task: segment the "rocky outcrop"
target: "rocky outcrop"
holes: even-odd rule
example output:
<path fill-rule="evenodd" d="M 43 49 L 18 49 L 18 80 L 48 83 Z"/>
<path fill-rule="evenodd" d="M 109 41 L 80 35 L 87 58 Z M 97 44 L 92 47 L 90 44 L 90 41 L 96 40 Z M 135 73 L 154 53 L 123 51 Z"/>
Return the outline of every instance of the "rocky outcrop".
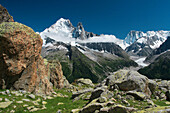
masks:
<path fill-rule="evenodd" d="M 0 16 L 1 14 L 0 19 L 0 24 L 3 22 L 13 22 L 14 21 L 12 16 L 8 13 L 7 9 L 5 8 L 0 4 Z"/>
<path fill-rule="evenodd" d="M 63 82 L 64 82 L 63 78 L 63 74 L 62 67 L 59 61 L 53 60 L 52 61 L 48 61 L 49 63 L 49 69 L 50 73 L 49 71 L 50 75 L 50 81 L 53 85 L 55 88 L 63 88 L 64 86 Z"/>
<path fill-rule="evenodd" d="M 125 70 L 120 70 L 116 72 L 115 71 L 114 75 L 112 75 L 107 78 L 106 79 L 105 85 L 106 83 L 106 85 L 111 87 L 115 85 L 116 84 L 119 88 L 120 90 L 125 91 L 130 91 L 134 90 L 145 93 L 146 95 L 150 96 L 151 94 L 150 90 L 148 86 L 149 81 L 148 78 L 142 75 L 135 71 Z"/>
<path fill-rule="evenodd" d="M 22 89 L 31 92 L 45 94 L 49 94 L 53 91 L 52 86 L 49 80 L 48 72 L 44 63 L 43 59 L 40 55 L 43 41 L 42 40 L 39 35 L 34 32 L 31 28 L 24 25 L 20 23 L 14 22 L 4 22 L 0 24 L 0 76 L 0 88 L 4 89 L 7 88 L 15 89 L 17 90 Z"/>
<path fill-rule="evenodd" d="M 94 86 L 93 82 L 89 79 L 80 78 L 80 79 L 75 80 L 75 83 L 81 86 L 82 85 L 92 86 L 93 87 Z"/>

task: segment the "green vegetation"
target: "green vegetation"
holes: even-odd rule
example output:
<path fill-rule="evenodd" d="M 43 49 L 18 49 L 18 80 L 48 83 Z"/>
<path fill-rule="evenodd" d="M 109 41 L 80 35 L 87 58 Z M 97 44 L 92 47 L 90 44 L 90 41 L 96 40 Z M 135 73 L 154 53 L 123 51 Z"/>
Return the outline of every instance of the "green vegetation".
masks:
<path fill-rule="evenodd" d="M 168 53 L 167 53 L 158 57 L 155 61 L 148 66 L 143 68 L 139 70 L 139 74 L 140 73 L 147 76 L 148 78 L 155 79 L 155 78 L 159 79 L 163 79 L 170 80 L 170 57 L 169 59 L 170 52 Z"/>
<path fill-rule="evenodd" d="M 40 38 L 39 34 L 35 33 L 32 28 L 29 27 L 23 24 L 16 22 L 4 22 L 0 24 L 0 36 L 4 36 L 2 35 L 9 33 L 11 34 L 15 32 L 20 32 L 20 31 L 24 32 L 28 35 L 33 38 Z"/>
<path fill-rule="evenodd" d="M 43 104 L 42 106 L 42 101 L 46 101 L 48 103 L 45 105 L 46 109 L 42 110 L 35 111 L 34 113 L 45 113 L 49 112 L 51 113 L 55 113 L 59 110 L 63 111 L 61 112 L 64 113 L 70 113 L 72 109 L 81 108 L 88 102 L 86 100 L 81 99 L 74 102 L 72 101 L 71 97 L 72 93 L 67 91 L 66 89 L 59 89 L 61 90 L 56 89 L 55 92 L 59 94 L 66 95 L 69 97 L 53 97 L 53 99 L 51 99 L 43 100 L 43 98 L 39 96 L 35 96 L 37 97 L 34 99 L 29 98 L 29 97 L 20 96 L 10 95 L 12 96 L 4 95 L 0 95 L 0 98 L 6 98 L 10 100 L 15 100 L 11 105 L 6 108 L 0 108 L 0 111 L 2 111 L 2 113 L 6 113 L 12 111 L 10 110 L 15 110 L 15 113 L 21 113 L 26 112 L 24 113 L 29 113 L 29 110 L 28 112 L 27 107 L 33 106 L 38 108 L 42 108 Z M 23 103 L 16 103 L 16 101 L 22 101 L 22 99 L 28 99 L 31 101 L 29 102 L 23 101 Z M 39 99 L 41 100 L 39 101 L 38 102 L 39 105 L 37 105 L 33 104 L 33 101 L 37 101 Z M 29 106 L 24 107 L 22 106 L 27 105 Z M 16 106 L 16 108 L 13 107 Z M 0 91 L 2 91 L 1 89 Z"/>

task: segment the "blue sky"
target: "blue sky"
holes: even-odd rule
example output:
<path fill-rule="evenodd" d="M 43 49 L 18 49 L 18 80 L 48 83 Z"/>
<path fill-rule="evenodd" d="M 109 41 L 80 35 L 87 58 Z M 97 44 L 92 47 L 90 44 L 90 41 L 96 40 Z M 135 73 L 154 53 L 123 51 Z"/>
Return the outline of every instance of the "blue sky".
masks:
<path fill-rule="evenodd" d="M 31 27 L 36 31 L 42 31 L 56 22 L 60 17 L 65 18 L 70 20 L 75 27 L 78 22 L 82 22 L 84 27 L 86 31 L 93 32 L 99 34 L 112 34 L 119 38 L 124 39 L 130 30 L 139 30 L 145 32 L 149 30 L 170 30 L 170 0 L 1 0 L 0 3 L 5 7 L 6 7 L 9 12 L 14 18 L 14 20 L 22 23 L 27 25 Z"/>

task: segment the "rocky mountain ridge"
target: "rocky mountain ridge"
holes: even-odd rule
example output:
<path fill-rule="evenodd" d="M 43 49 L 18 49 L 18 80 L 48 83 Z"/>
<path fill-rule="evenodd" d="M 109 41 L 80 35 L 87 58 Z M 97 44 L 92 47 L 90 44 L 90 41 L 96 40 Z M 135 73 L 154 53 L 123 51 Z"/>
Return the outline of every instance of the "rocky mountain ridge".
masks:
<path fill-rule="evenodd" d="M 141 31 L 132 31 L 129 33 L 128 34 L 124 41 L 125 42 L 129 44 L 130 44 L 130 46 L 126 48 L 126 52 L 130 53 L 129 54 L 129 55 L 134 56 L 138 55 L 139 56 L 147 56 L 151 54 L 153 50 L 159 48 L 162 43 L 164 43 L 168 36 L 170 36 L 170 31 L 165 31 L 161 30 L 163 31 L 148 31 L 145 33 Z"/>

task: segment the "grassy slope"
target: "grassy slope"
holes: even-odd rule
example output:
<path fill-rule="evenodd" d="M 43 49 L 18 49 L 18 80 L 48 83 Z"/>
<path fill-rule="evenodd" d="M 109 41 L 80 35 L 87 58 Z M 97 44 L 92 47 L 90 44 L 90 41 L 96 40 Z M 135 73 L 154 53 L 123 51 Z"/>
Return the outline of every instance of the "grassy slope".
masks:
<path fill-rule="evenodd" d="M 116 58 L 116 60 L 112 58 L 105 58 L 99 55 L 100 56 L 97 56 L 99 60 L 96 62 L 90 59 L 82 53 L 76 48 L 75 47 L 71 47 L 70 50 L 70 52 L 66 53 L 65 51 L 65 53 L 61 51 L 56 53 L 53 57 L 49 56 L 45 57 L 49 60 L 53 59 L 54 60 L 57 58 L 60 62 L 61 63 L 63 72 L 67 79 L 71 82 L 78 78 L 89 78 L 95 83 L 102 80 L 106 77 L 108 71 L 109 72 L 113 72 L 118 70 L 119 69 L 124 67 L 137 66 L 137 65 L 134 61 L 127 59 L 120 58 Z"/>
<path fill-rule="evenodd" d="M 154 78 L 163 79 L 169 79 L 170 81 L 170 59 L 169 55 L 170 57 L 170 52 L 168 52 L 160 56 L 152 63 L 150 65 L 139 70 L 139 74 L 140 73 L 147 76 L 149 78 L 156 79 Z"/>

